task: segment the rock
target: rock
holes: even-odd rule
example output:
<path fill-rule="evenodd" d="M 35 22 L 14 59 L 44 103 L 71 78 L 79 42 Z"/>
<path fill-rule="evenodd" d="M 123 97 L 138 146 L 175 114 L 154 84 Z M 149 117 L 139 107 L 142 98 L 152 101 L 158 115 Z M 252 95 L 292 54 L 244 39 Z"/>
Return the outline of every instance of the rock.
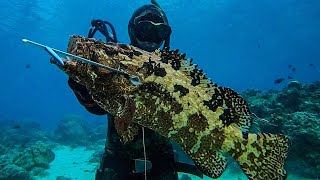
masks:
<path fill-rule="evenodd" d="M 7 149 L 4 145 L 0 144 L 0 156 L 6 153 Z"/>
<path fill-rule="evenodd" d="M 55 139 L 60 143 L 65 145 L 74 146 L 72 147 L 80 146 L 84 146 L 88 144 L 90 135 L 89 134 L 89 129 L 87 123 L 81 118 L 77 116 L 68 116 L 59 122 L 58 126 L 55 131 L 54 134 Z"/>
<path fill-rule="evenodd" d="M 279 94 L 276 100 L 282 104 L 283 104 L 285 108 L 284 109 L 286 112 L 291 113 L 299 110 L 299 107 L 302 101 L 301 98 L 300 100 L 301 95 L 299 90 L 295 88 L 291 88 Z"/>
<path fill-rule="evenodd" d="M 319 178 L 320 166 L 320 119 L 315 114 L 304 112 L 296 112 L 286 116 L 286 121 L 283 128 L 284 133 L 289 135 L 292 140 L 292 147 L 291 147 L 289 159 L 293 162 L 291 166 L 292 169 L 298 169 L 305 177 L 312 178 Z"/>
<path fill-rule="evenodd" d="M 24 168 L 29 171 L 36 167 L 40 167 L 46 169 L 50 168 L 49 167 L 49 163 L 53 161 L 55 157 L 55 155 L 48 145 L 45 144 L 41 142 L 37 142 L 36 144 L 26 149 L 22 152 L 16 155 L 13 159 L 13 164 L 14 164 L 23 168 Z"/>
<path fill-rule="evenodd" d="M 296 81 L 290 81 L 288 84 L 287 88 L 290 89 L 295 88 L 299 90 L 303 87 L 302 86 L 300 82 Z"/>
<path fill-rule="evenodd" d="M 189 176 L 185 174 L 183 174 L 179 180 L 191 180 L 193 179 Z"/>
<path fill-rule="evenodd" d="M 73 180 L 73 178 L 71 178 L 63 176 L 58 176 L 57 175 L 56 180 Z"/>
<path fill-rule="evenodd" d="M 6 166 L 12 164 L 12 159 L 7 155 L 4 155 L 0 156 L 0 170 L 4 168 Z"/>
<path fill-rule="evenodd" d="M 309 84 L 305 85 L 305 87 L 303 87 L 309 91 L 309 92 L 313 93 L 318 90 L 319 92 L 320 88 L 320 81 L 316 81 L 316 82 Z"/>
<path fill-rule="evenodd" d="M 293 112 L 295 113 L 287 114 L 279 113 L 276 117 L 277 121 L 272 121 L 279 126 L 274 127 L 272 126 L 267 127 L 261 126 L 265 128 L 261 131 L 274 132 L 281 133 L 289 136 L 291 140 L 291 145 L 289 153 L 288 161 L 289 166 L 292 171 L 298 172 L 306 177 L 311 178 L 317 178 L 317 172 L 320 172 L 320 118 L 318 118 L 316 114 L 305 112 Z"/>
<path fill-rule="evenodd" d="M 260 91 L 256 91 L 258 90 L 252 91 L 248 90 L 241 94 L 244 96 L 244 97 L 246 101 L 250 102 L 249 104 L 251 111 L 255 113 L 258 117 L 263 118 L 268 117 L 273 113 L 276 108 L 281 108 L 281 105 L 277 105 L 275 102 L 277 97 L 276 94 L 270 93 L 263 93 Z M 255 96 L 250 96 L 253 95 Z"/>
<path fill-rule="evenodd" d="M 102 148 L 98 148 L 95 152 L 91 157 L 89 161 L 90 162 L 95 163 L 99 163 L 104 152 L 104 149 Z"/>
<path fill-rule="evenodd" d="M 0 127 L 0 143 L 4 145 L 8 148 L 13 148 L 17 146 L 20 146 L 27 147 L 38 141 L 45 141 L 50 142 L 50 138 L 49 135 L 40 128 L 40 124 L 35 122 L 29 121 L 16 121 L 12 122 L 11 121 L 4 123 L 2 127 Z"/>
<path fill-rule="evenodd" d="M 245 94 L 246 97 L 253 97 L 259 95 L 261 92 L 262 94 L 262 91 L 255 89 L 248 89 L 244 91 L 243 94 Z"/>
<path fill-rule="evenodd" d="M 106 121 L 99 123 L 101 124 L 96 123 L 92 123 L 91 127 L 89 127 L 93 130 L 90 130 L 90 136 L 89 134 L 90 141 L 96 142 L 95 141 L 101 140 L 105 141 L 106 136 L 107 132 L 107 127 L 106 123 L 107 119 Z"/>
<path fill-rule="evenodd" d="M 32 176 L 36 176 L 43 177 L 47 175 L 48 174 L 45 170 L 47 169 L 40 167 L 35 167 L 30 171 L 30 175 Z"/>
<path fill-rule="evenodd" d="M 8 165 L 1 169 L 0 170 L 0 180 L 30 180 L 32 179 L 28 172 L 23 168 L 15 165 Z"/>
<path fill-rule="evenodd" d="M 308 152 L 320 152 L 320 121 L 315 114 L 304 112 L 296 112 L 286 116 L 286 123 L 284 123 L 283 128 L 286 134 L 287 134 L 291 137 L 293 141 L 292 150 L 299 154 L 303 155 L 303 156 Z M 303 147 L 305 148 L 300 148 Z"/>

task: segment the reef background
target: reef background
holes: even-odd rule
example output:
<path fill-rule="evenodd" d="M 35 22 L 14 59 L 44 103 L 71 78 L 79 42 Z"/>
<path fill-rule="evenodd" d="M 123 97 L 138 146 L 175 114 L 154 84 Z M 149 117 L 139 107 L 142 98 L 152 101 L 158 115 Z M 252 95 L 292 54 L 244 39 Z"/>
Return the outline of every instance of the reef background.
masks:
<path fill-rule="evenodd" d="M 282 132 L 294 137 L 296 143 L 292 147 L 289 168 L 296 169 L 295 164 L 301 167 L 297 173 L 306 177 L 319 178 L 314 176 L 319 169 L 319 128 L 319 108 L 318 83 L 312 83 L 320 79 L 320 53 L 318 46 L 320 39 L 320 0 L 287 0 L 276 2 L 265 0 L 258 1 L 222 0 L 175 0 L 169 1 L 157 0 L 166 12 L 173 30 L 171 44 L 172 49 L 178 48 L 202 68 L 213 81 L 241 92 L 251 104 L 253 110 L 260 118 L 264 118 L 279 126 L 262 123 L 254 129 L 255 131 Z M 9 164 L 24 172 L 38 174 L 48 167 L 54 160 L 51 149 L 64 145 L 72 147 L 103 145 L 103 129 L 95 129 L 105 125 L 107 117 L 94 116 L 85 111 L 67 85 L 67 76 L 49 62 L 49 56 L 44 51 L 22 43 L 20 39 L 25 38 L 45 44 L 57 49 L 66 50 L 70 34 L 87 35 L 91 20 L 100 18 L 110 21 L 115 26 L 120 42 L 128 43 L 127 25 L 130 17 L 135 9 L 149 1 L 142 0 L 132 1 L 127 0 L 107 1 L 98 0 L 93 2 L 83 1 L 21 0 L 19 1 L 0 1 L 0 50 L 1 54 L 0 67 L 1 84 L 0 93 L 0 149 L 5 157 L 8 148 L 15 149 L 14 153 L 0 161 L 0 170 Z M 19 164 L 25 164 L 26 157 L 20 157 L 18 151 L 39 152 L 41 159 L 29 167 L 13 166 L 11 158 L 22 158 Z M 59 139 L 66 132 L 78 136 L 89 135 L 77 142 Z M 276 78 L 285 78 L 281 84 L 273 84 Z M 287 84 L 292 80 L 300 81 L 299 86 Z M 78 128 L 70 131 L 69 124 L 74 125 Z M 36 151 L 39 147 L 45 151 Z M 293 77 L 288 81 L 288 76 Z"/>
<path fill-rule="evenodd" d="M 91 122 L 86 120 L 81 117 L 73 115 L 69 115 L 61 119 L 53 132 L 49 132 L 41 129 L 40 124 L 32 121 L 12 121 L 2 122 L 0 128 L 0 180 L 15 179 L 13 180 L 26 179 L 94 179 L 94 173 L 104 149 L 106 124 L 105 122 Z M 308 84 L 301 84 L 297 81 L 291 81 L 287 86 L 280 91 L 271 90 L 269 91 L 262 91 L 254 89 L 250 89 L 242 92 L 243 97 L 249 102 L 252 112 L 256 114 L 259 118 L 254 119 L 254 123 L 250 131 L 253 133 L 266 132 L 287 134 L 291 139 L 292 143 L 289 153 L 286 168 L 288 175 L 288 179 L 320 179 L 320 112 L 320 81 Z M 234 180 L 247 179 L 237 164 L 231 159 L 229 159 L 228 168 L 219 179 L 223 180 L 236 179 Z M 180 180 L 195 179 L 199 179 L 189 175 L 180 174 Z M 179 159 L 186 162 L 191 160 L 182 153 Z M 180 147 L 175 147 L 178 151 Z"/>

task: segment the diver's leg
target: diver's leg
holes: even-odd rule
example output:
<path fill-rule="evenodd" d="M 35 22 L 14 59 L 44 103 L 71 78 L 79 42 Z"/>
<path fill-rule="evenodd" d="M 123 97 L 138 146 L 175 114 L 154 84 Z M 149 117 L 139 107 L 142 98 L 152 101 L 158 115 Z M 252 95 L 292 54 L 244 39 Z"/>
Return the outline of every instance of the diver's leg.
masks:
<path fill-rule="evenodd" d="M 173 148 L 171 142 L 167 139 L 153 132 L 152 133 L 152 144 L 153 148 L 149 147 L 149 151 L 151 151 L 150 161 L 152 162 L 152 166 L 150 174 L 152 180 L 178 180 L 178 175 L 174 168 L 175 164 L 175 161 Z"/>
<path fill-rule="evenodd" d="M 129 174 L 130 176 L 131 163 L 129 159 L 125 159 L 121 157 L 118 156 L 113 150 L 106 147 L 105 149 L 105 153 L 102 155 L 100 165 L 96 172 L 96 176 L 95 180 L 119 180 L 128 179 Z"/>
<path fill-rule="evenodd" d="M 174 164 L 174 159 L 170 160 L 169 158 L 168 161 L 160 160 L 162 161 L 153 160 L 153 167 L 152 167 L 150 175 L 152 180 L 178 180 L 178 175 L 174 168 L 173 162 Z"/>
<path fill-rule="evenodd" d="M 101 158 L 100 165 L 99 169 L 97 169 L 96 176 L 95 180 L 126 180 L 131 173 L 131 159 L 125 157 L 120 154 L 119 152 L 121 152 L 124 145 L 118 140 L 117 133 L 115 129 L 113 121 L 113 117 L 109 116 L 108 125 L 108 129 L 105 147 L 105 151 Z"/>

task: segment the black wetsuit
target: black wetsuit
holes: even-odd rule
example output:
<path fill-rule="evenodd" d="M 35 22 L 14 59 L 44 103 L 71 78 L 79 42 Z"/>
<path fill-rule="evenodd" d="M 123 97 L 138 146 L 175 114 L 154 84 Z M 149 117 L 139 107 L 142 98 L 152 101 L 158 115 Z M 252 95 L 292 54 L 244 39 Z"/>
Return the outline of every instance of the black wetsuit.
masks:
<path fill-rule="evenodd" d="M 107 139 L 105 149 L 105 153 L 102 158 L 100 167 L 97 171 L 96 180 L 137 180 L 144 179 L 144 173 L 133 173 L 134 167 L 134 159 L 144 159 L 142 139 L 142 131 L 141 129 L 133 141 L 123 144 L 120 141 L 114 126 L 114 123 L 111 116 L 111 118 L 108 122 L 108 126 Z M 152 165 L 151 171 L 147 173 L 147 178 L 154 180 L 177 180 L 178 178 L 177 173 L 174 168 L 174 153 L 171 141 L 148 129 L 145 129 L 145 140 L 147 159 L 151 161 Z M 99 115 L 105 115 L 107 113 L 93 101 L 86 88 L 73 80 L 74 79 L 69 78 L 68 83 L 71 88 L 74 92 L 79 102 L 91 113 Z M 103 168 L 107 168 L 104 171 Z"/>
<path fill-rule="evenodd" d="M 101 162 L 100 167 L 97 171 L 96 180 L 109 179 L 107 180 L 116 179 L 125 180 L 144 179 L 144 171 L 141 173 L 133 173 L 135 168 L 134 163 L 134 159 L 144 159 L 144 151 L 142 141 L 142 128 L 140 128 L 139 132 L 133 141 L 123 144 L 120 142 L 119 137 L 114 126 L 114 122 L 110 115 L 108 123 L 108 129 L 107 138 L 104 155 Z M 145 129 L 146 158 L 152 163 L 152 168 L 147 174 L 147 179 L 158 180 L 178 180 L 177 169 L 184 171 L 188 170 L 192 173 L 197 171 L 193 165 L 191 169 L 189 166 L 179 166 L 175 163 L 173 147 L 170 141 L 149 129 Z M 168 37 L 160 37 L 164 42 L 164 48 L 169 48 L 171 29 L 168 23 L 167 17 L 158 4 L 153 0 L 151 0 L 152 4 L 143 6 L 137 9 L 133 14 L 129 22 L 129 26 L 128 27 L 131 44 L 132 45 L 148 51 L 154 51 L 149 47 L 140 45 L 136 40 L 133 26 L 134 24 L 134 18 L 142 14 L 147 11 L 151 11 L 162 17 L 162 19 L 157 18 L 157 16 L 151 15 L 147 18 L 145 17 L 140 20 L 147 20 L 159 23 L 165 23 L 170 30 L 165 33 Z M 107 113 L 93 101 L 87 89 L 70 78 L 69 78 L 68 83 L 75 94 L 80 103 L 90 112 L 97 115 L 105 115 Z M 90 23 L 96 28 L 89 31 L 88 37 L 93 37 L 94 33 L 98 30 L 106 37 L 106 42 L 110 41 L 117 42 L 115 30 L 109 21 L 94 20 Z M 153 37 L 148 37 L 149 40 L 156 39 L 157 33 L 145 32 Z M 109 37 L 106 25 L 109 25 L 112 31 L 113 38 Z"/>

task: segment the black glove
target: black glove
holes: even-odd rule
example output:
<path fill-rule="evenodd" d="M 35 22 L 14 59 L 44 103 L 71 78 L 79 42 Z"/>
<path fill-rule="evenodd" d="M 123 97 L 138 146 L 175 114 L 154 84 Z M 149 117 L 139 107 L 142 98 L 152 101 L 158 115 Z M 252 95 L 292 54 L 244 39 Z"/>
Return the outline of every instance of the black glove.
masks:
<path fill-rule="evenodd" d="M 68 84 L 75 94 L 79 102 L 91 113 L 97 115 L 104 115 L 108 113 L 104 110 L 94 102 L 86 87 L 78 83 L 71 78 L 68 79 Z"/>

